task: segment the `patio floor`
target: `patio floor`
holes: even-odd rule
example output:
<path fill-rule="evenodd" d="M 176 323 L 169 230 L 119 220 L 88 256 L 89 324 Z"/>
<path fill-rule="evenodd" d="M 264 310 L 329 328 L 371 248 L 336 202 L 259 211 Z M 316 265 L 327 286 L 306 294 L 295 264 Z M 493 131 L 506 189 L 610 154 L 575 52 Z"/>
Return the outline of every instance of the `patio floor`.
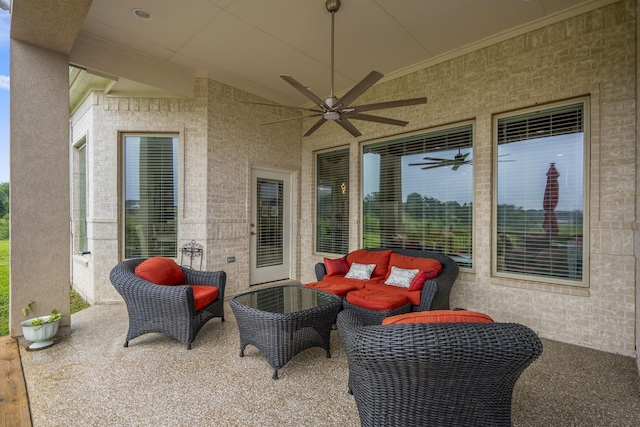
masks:
<path fill-rule="evenodd" d="M 247 346 L 244 359 L 239 357 L 239 340 L 235 319 L 227 303 L 224 324 L 218 318 L 208 322 L 199 333 L 190 352 L 182 343 L 161 334 L 149 334 L 132 340 L 128 348 L 123 347 L 128 323 L 125 305 L 104 305 L 91 307 L 72 316 L 72 327 L 60 333 L 54 346 L 42 351 L 26 351 L 24 340 L 20 342 L 20 352 L 27 386 L 33 425 L 150 426 L 199 425 L 218 426 L 358 426 L 359 420 L 353 397 L 347 393 L 347 363 L 337 330 L 331 333 L 332 358 L 326 359 L 324 350 L 317 348 L 309 349 L 296 356 L 279 371 L 280 380 L 271 380 L 272 370 L 254 346 Z M 544 354 L 523 373 L 515 388 L 512 413 L 514 426 L 640 426 L 640 383 L 634 359 L 543 339 Z"/>

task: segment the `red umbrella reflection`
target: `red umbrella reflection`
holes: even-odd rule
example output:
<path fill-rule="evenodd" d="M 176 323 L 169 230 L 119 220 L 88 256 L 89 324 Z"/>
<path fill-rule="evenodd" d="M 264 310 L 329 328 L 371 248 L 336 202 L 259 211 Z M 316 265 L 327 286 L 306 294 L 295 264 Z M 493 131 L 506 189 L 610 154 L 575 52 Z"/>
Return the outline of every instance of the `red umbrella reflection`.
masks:
<path fill-rule="evenodd" d="M 543 208 L 545 211 L 544 220 L 542 226 L 548 237 L 552 238 L 556 236 L 559 231 L 557 219 L 555 212 L 555 208 L 557 207 L 559 196 L 559 187 L 558 178 L 560 175 L 554 164 L 556 163 L 551 163 L 548 172 L 546 173 L 547 179 L 543 201 Z"/>

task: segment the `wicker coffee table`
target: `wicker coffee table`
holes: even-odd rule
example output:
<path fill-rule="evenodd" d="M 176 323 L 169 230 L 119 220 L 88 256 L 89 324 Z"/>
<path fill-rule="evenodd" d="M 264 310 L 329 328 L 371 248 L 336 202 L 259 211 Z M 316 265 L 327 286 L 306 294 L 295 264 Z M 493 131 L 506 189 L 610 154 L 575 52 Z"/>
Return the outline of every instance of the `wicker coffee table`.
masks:
<path fill-rule="evenodd" d="M 278 379 L 278 369 L 282 368 L 293 356 L 310 347 L 320 347 L 326 350 L 328 359 L 330 356 L 330 334 L 337 315 L 342 305 L 342 299 L 329 293 L 294 285 L 286 285 L 262 289 L 238 295 L 231 299 L 230 304 L 236 318 L 240 337 L 240 357 L 244 357 L 244 350 L 249 343 L 259 349 L 274 370 L 273 379 Z"/>

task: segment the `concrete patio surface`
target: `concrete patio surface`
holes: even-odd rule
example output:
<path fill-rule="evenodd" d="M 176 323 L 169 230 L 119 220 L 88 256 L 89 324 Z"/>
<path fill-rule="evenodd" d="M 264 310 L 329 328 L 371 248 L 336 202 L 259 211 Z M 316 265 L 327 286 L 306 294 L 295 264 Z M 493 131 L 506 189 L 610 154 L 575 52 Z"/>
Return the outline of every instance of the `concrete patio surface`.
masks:
<path fill-rule="evenodd" d="M 359 418 L 353 397 L 347 393 L 348 366 L 337 329 L 332 331 L 330 360 L 326 358 L 325 351 L 319 348 L 308 349 L 296 356 L 280 370 L 278 381 L 271 378 L 273 371 L 255 347 L 247 346 L 244 359 L 239 357 L 239 340 L 236 322 L 227 302 L 224 323 L 217 319 L 208 322 L 197 336 L 192 349 L 170 337 L 159 334 L 148 334 L 131 341 L 128 348 L 123 347 L 128 325 L 125 305 L 99 305 L 74 314 L 71 327 L 60 332 L 53 347 L 39 351 L 26 351 L 27 342 L 20 341 L 20 351 L 34 426 L 60 425 L 79 426 L 172 426 L 191 425 L 224 426 L 358 426 Z M 544 353 L 522 375 L 515 388 L 512 413 L 513 426 L 640 426 L 640 386 L 635 361 L 631 358 L 543 339 Z"/>

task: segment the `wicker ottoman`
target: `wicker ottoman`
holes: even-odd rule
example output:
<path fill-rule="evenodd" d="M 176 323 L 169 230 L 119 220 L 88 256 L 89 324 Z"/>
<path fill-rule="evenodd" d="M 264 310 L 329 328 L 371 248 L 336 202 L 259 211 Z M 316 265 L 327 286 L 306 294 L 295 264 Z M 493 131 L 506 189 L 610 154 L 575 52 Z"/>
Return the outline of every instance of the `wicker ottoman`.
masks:
<path fill-rule="evenodd" d="M 381 290 L 366 288 L 348 293 L 343 301 L 343 308 L 354 310 L 362 320 L 366 326 L 373 325 L 380 325 L 384 318 L 400 314 L 408 313 L 411 309 L 411 304 L 405 296 L 399 295 Z"/>

